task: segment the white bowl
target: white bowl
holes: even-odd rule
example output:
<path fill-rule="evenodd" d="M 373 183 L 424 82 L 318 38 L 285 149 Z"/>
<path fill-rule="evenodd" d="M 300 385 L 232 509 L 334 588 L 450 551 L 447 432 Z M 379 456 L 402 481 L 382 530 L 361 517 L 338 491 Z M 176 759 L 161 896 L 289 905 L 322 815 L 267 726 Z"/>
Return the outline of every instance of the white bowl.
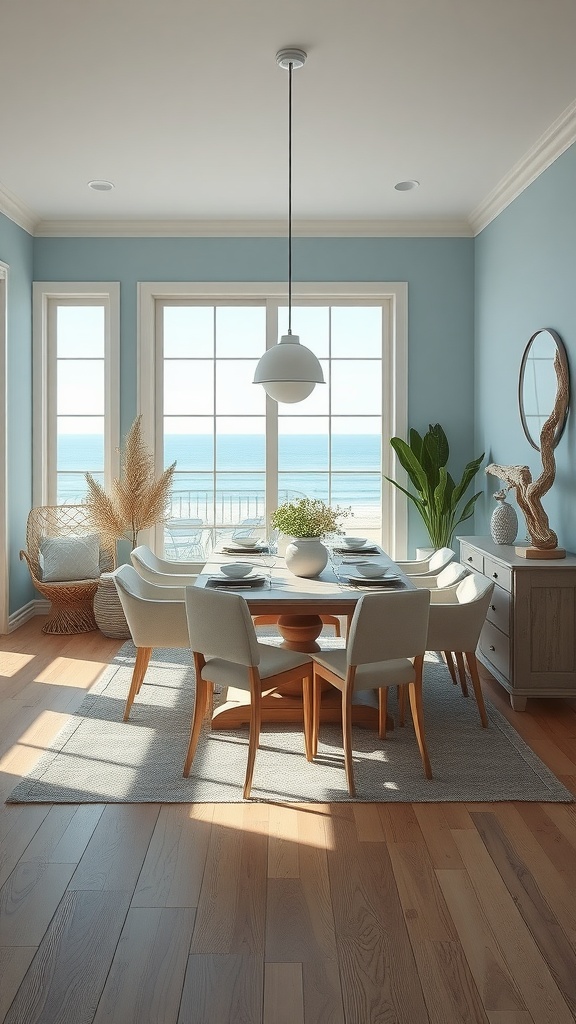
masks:
<path fill-rule="evenodd" d="M 376 578 L 385 575 L 387 566 L 381 563 L 373 562 L 369 562 L 365 564 L 357 564 L 354 568 L 354 572 L 367 578 Z"/>
<path fill-rule="evenodd" d="M 361 548 L 366 544 L 366 538 L 356 537 L 350 537 L 346 536 L 343 539 L 346 546 L 354 550 Z"/>
<path fill-rule="evenodd" d="M 232 578 L 241 578 L 247 576 L 252 570 L 252 565 L 248 563 L 233 562 L 221 565 L 221 572 L 225 575 Z"/>
<path fill-rule="evenodd" d="M 247 537 L 243 538 L 237 538 L 233 540 L 234 544 L 240 547 L 252 548 L 257 546 L 260 542 L 260 539 L 257 537 Z"/>

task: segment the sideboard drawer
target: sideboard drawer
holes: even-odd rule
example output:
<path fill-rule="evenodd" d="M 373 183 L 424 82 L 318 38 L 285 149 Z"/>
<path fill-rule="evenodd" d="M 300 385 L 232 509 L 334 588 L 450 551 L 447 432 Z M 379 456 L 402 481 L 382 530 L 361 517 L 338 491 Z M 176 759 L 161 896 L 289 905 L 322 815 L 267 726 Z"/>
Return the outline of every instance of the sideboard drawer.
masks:
<path fill-rule="evenodd" d="M 461 563 L 482 572 L 484 571 L 484 556 L 477 550 L 464 543 L 461 543 L 461 552 L 460 559 Z"/>
<path fill-rule="evenodd" d="M 481 634 L 478 646 L 484 657 L 508 680 L 510 676 L 510 657 L 509 638 L 491 623 L 487 621 L 484 626 Z"/>
<path fill-rule="evenodd" d="M 487 614 L 487 620 L 494 624 L 503 633 L 509 637 L 510 633 L 511 594 L 497 585 L 495 585 Z"/>
<path fill-rule="evenodd" d="M 512 588 L 512 574 L 510 569 L 487 557 L 484 557 L 484 574 L 490 579 L 506 590 L 511 592 Z"/>

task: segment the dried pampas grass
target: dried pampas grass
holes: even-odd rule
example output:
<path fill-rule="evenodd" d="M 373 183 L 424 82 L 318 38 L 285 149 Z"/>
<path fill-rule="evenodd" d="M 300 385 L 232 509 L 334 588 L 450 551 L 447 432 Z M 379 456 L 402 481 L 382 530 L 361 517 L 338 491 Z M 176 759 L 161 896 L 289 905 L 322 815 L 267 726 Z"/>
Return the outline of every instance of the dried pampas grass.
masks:
<path fill-rule="evenodd" d="M 103 537 L 114 545 L 121 539 L 131 539 L 132 547 L 136 547 L 139 532 L 166 521 L 169 515 L 170 493 L 175 466 L 175 462 L 158 477 L 155 476 L 154 459 L 142 436 L 141 414 L 134 421 L 125 440 L 124 449 L 121 453 L 121 478 L 113 481 L 110 496 L 89 472 L 85 474 L 88 487 L 86 503 L 91 524 Z"/>

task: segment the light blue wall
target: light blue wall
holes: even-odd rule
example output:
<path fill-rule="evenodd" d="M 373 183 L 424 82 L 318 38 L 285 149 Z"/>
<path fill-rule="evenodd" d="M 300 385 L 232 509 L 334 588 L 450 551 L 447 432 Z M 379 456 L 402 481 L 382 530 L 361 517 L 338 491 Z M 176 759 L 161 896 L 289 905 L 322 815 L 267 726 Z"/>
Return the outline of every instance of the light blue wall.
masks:
<path fill-rule="evenodd" d="M 541 474 L 541 459 L 525 438 L 519 417 L 517 397 L 518 375 L 523 351 L 531 335 L 541 327 L 556 329 L 565 343 L 572 376 L 572 387 L 576 385 L 576 146 L 570 148 L 517 198 L 475 239 L 475 393 L 476 447 L 489 453 L 489 460 L 501 464 L 529 464 L 534 480 Z M 573 412 L 556 451 L 557 478 L 551 490 L 544 496 L 543 505 L 563 547 L 576 551 L 576 463 L 575 454 L 576 424 Z M 500 484 L 494 477 L 484 479 L 485 495 L 477 505 L 476 533 L 488 535 L 489 519 L 494 503 L 491 496 Z M 519 539 L 523 539 L 526 528 L 521 512 Z"/>
<path fill-rule="evenodd" d="M 409 424 L 424 431 L 429 422 L 441 422 L 453 444 L 453 465 L 457 474 L 474 455 L 472 403 L 473 387 L 473 239 L 454 238 L 381 239 L 295 239 L 293 245 L 294 280 L 306 281 L 407 281 L 409 301 Z M 37 238 L 34 247 L 34 280 L 59 281 L 119 280 L 121 284 L 121 431 L 126 432 L 136 411 L 136 343 L 137 281 L 274 281 L 287 279 L 286 239 L 200 239 L 196 238 L 98 239 Z M 410 549 L 428 542 L 419 517 L 411 512 L 409 528 Z"/>
<path fill-rule="evenodd" d="M 0 213 L 0 260 L 8 265 L 7 318 L 8 342 L 7 375 L 7 403 L 8 435 L 5 441 L 7 452 L 10 597 L 10 613 L 26 604 L 34 595 L 26 568 L 19 562 L 18 553 L 25 544 L 26 519 L 31 505 L 32 477 L 32 376 L 31 317 L 33 266 L 33 239 L 28 233 Z"/>

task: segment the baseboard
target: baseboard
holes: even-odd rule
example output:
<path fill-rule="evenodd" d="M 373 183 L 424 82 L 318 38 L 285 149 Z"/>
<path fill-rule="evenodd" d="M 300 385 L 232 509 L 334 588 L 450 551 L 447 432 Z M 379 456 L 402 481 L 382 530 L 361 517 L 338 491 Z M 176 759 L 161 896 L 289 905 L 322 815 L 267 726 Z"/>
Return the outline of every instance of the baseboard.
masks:
<path fill-rule="evenodd" d="M 8 633 L 12 633 L 21 626 L 32 618 L 38 615 L 46 615 L 50 606 L 50 602 L 42 599 L 38 599 L 29 602 L 24 606 L 9 616 L 8 625 Z"/>

